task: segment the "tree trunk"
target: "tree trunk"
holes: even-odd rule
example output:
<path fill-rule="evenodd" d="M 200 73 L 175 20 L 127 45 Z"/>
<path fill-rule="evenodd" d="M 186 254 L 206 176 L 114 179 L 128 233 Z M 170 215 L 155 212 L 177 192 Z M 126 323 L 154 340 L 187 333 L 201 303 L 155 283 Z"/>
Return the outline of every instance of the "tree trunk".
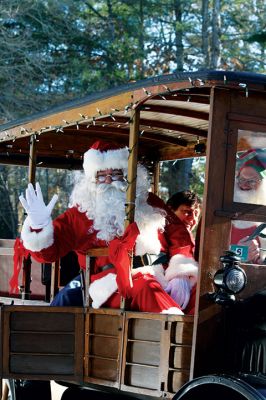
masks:
<path fill-rule="evenodd" d="M 175 31 L 175 37 L 176 57 L 176 66 L 177 64 L 176 70 L 179 71 L 183 71 L 183 59 L 184 57 L 183 50 L 184 52 L 182 40 L 183 38 L 182 17 L 182 1 L 180 0 L 174 0 L 174 5 L 173 9 L 174 11 Z"/>
<path fill-rule="evenodd" d="M 208 8 L 209 10 L 209 0 L 202 0 L 202 50 L 204 62 L 204 66 L 205 68 L 209 68 L 210 59 L 209 58 L 209 30 L 208 32 L 210 22 Z"/>
<path fill-rule="evenodd" d="M 169 188 L 169 195 L 171 196 L 176 192 L 187 190 L 190 188 L 191 174 L 192 176 L 191 171 L 193 161 L 192 157 L 187 159 L 181 160 L 174 162 L 172 172 L 172 183 L 170 187 Z"/>
<path fill-rule="evenodd" d="M 213 0 L 213 4 L 212 25 L 212 38 L 211 59 L 211 63 L 210 67 L 214 69 L 216 69 L 220 64 L 220 36 L 221 26 L 220 5 L 220 0 Z"/>
<path fill-rule="evenodd" d="M 144 42 L 144 15 L 143 4 L 143 0 L 139 0 L 139 36 L 138 40 L 140 52 L 139 72 L 139 79 L 143 79 L 144 77 L 144 62 L 143 62 L 145 57 Z"/>

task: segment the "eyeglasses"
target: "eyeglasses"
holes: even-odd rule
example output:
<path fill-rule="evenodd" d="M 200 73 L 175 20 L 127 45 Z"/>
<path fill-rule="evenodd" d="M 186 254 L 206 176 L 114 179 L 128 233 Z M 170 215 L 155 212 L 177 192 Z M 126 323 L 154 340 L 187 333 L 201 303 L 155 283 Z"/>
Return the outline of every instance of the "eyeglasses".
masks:
<path fill-rule="evenodd" d="M 261 179 L 251 179 L 239 178 L 238 176 L 237 181 L 239 184 L 240 185 L 247 185 L 252 188 L 254 188 L 263 180 Z"/>
<path fill-rule="evenodd" d="M 102 175 L 96 176 L 96 181 L 99 183 L 104 183 L 106 181 L 107 177 L 110 177 L 112 181 L 116 181 L 123 180 L 124 177 L 123 174 L 105 174 L 107 175 Z"/>

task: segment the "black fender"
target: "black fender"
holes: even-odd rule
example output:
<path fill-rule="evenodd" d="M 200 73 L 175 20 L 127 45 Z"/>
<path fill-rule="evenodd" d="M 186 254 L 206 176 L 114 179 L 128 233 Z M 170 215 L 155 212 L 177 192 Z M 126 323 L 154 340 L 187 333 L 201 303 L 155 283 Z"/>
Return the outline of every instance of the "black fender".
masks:
<path fill-rule="evenodd" d="M 173 398 L 173 400 L 227 400 L 266 400 L 266 384 L 264 387 L 252 385 L 237 377 L 221 375 L 209 375 L 196 378 L 183 385 Z"/>

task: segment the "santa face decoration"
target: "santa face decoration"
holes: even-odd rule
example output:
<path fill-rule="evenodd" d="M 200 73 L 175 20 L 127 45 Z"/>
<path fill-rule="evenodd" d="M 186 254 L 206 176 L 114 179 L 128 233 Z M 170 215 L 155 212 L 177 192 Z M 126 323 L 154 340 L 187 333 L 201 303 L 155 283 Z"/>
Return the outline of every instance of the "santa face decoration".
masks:
<path fill-rule="evenodd" d="M 251 149 L 241 155 L 239 159 L 242 164 L 235 179 L 234 200 L 235 201 L 243 203 L 259 204 L 264 205 L 266 196 L 266 172 L 265 153 L 260 149 Z"/>

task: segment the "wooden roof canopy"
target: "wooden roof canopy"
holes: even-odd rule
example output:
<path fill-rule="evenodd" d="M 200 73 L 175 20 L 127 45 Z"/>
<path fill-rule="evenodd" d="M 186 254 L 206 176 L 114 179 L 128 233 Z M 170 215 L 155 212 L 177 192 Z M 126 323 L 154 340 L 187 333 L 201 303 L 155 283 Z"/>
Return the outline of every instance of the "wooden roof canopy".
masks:
<path fill-rule="evenodd" d="M 220 87 L 237 90 L 244 96 L 253 91 L 265 91 L 266 83 L 266 76 L 260 74 L 214 71 L 199 72 L 165 75 L 136 82 L 89 96 L 85 98 L 65 103 L 45 112 L 39 113 L 20 120 L 8 123 L 0 126 L 0 162 L 8 164 L 27 165 L 29 157 L 29 147 L 30 137 L 34 137 L 37 142 L 37 166 L 76 169 L 82 168 L 83 154 L 92 144 L 96 140 L 100 139 L 118 142 L 128 146 L 129 132 L 132 110 L 140 109 L 139 143 L 139 158 L 144 160 L 165 160 L 195 156 L 194 147 L 197 142 L 206 142 L 208 131 L 212 87 Z"/>

